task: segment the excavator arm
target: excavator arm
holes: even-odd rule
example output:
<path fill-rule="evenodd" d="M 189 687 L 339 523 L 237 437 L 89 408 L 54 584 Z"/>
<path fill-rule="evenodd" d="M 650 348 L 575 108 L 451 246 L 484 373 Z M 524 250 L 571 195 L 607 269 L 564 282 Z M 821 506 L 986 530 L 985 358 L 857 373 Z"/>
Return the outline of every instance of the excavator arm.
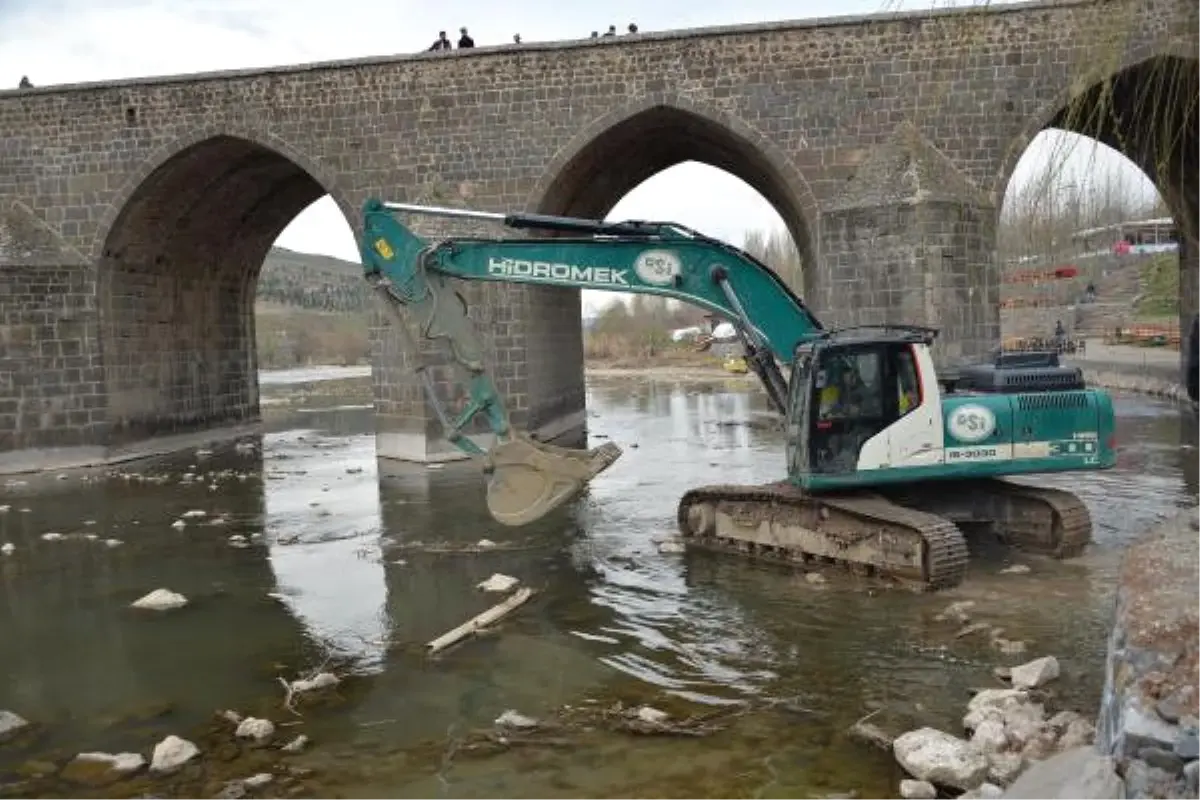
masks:
<path fill-rule="evenodd" d="M 822 335 L 822 325 L 774 271 L 745 252 L 674 223 L 625 222 L 615 223 L 531 214 L 505 214 L 392 203 L 371 199 L 364 205 L 361 253 L 366 279 L 380 292 L 400 334 L 408 338 L 408 351 L 449 442 L 470 456 L 483 458 L 490 477 L 487 503 L 496 520 L 516 526 L 534 521 L 577 494 L 589 480 L 620 457 L 620 449 L 610 444 L 588 451 L 561 448 L 534 441 L 528 434 L 513 430 L 503 401 L 484 365 L 482 339 L 467 315 L 467 305 L 448 280 L 505 282 L 656 295 L 691 303 L 731 321 L 744 345 L 747 364 L 761 380 L 773 406 L 782 413 L 786 410 L 787 384 L 779 365 L 790 363 L 796 344 Z M 507 227 L 555 234 L 544 238 L 459 237 L 434 241 L 423 240 L 397 219 L 394 212 L 499 222 Z M 445 340 L 466 383 L 468 402 L 453 420 L 436 394 L 419 342 L 411 336 L 405 317 L 414 323 L 422 340 Z M 468 423 L 482 414 L 497 441 L 486 451 L 465 435 Z"/>

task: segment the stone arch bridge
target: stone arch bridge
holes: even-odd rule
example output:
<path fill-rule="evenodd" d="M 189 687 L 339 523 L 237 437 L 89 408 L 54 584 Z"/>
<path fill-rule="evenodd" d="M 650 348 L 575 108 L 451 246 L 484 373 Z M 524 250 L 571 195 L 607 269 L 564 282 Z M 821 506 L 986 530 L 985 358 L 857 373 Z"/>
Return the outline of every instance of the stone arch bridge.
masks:
<path fill-rule="evenodd" d="M 520 209 L 600 217 L 639 182 L 680 161 L 697 160 L 727 170 L 759 190 L 785 218 L 807 264 L 804 293 L 825 322 L 910 321 L 941 326 L 943 362 L 980 356 L 1000 340 L 995 225 L 1009 176 L 1032 137 L 1050 125 L 1084 132 L 1126 153 L 1157 183 L 1183 229 L 1181 315 L 1188 320 L 1197 307 L 1197 6 L 1192 0 L 1072 0 L 768 24 L 197 75 L 165 77 L 0 92 L 0 464 L 5 470 L 117 458 L 153 442 L 176 442 L 258 419 L 253 303 L 257 273 L 276 236 L 306 205 L 329 193 L 354 227 L 367 196 L 504 210 Z M 517 423 L 549 433 L 582 425 L 584 398 L 578 292 L 491 284 L 469 288 L 495 371 Z M 377 315 L 372 348 L 380 456 L 423 460 L 446 452 L 395 336 Z"/>

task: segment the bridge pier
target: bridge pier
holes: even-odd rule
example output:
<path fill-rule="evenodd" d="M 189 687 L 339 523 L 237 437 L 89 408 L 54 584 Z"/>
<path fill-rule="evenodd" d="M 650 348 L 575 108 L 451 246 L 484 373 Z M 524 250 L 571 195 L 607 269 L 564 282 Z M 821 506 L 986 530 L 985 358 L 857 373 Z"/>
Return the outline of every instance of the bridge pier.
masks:
<path fill-rule="evenodd" d="M 910 124 L 901 125 L 890 140 L 872 150 L 837 197 L 824 208 L 821 220 L 821 259 L 816 285 L 820 317 L 827 327 L 883 323 L 927 325 L 941 329 L 933 348 L 934 360 L 943 367 L 984 359 L 1000 342 L 998 270 L 994 262 L 996 210 L 983 194 Z"/>
<path fill-rule="evenodd" d="M 64 244 L 51 229 L 39 223 L 24 205 L 15 203 L 0 211 L 0 471 L 13 472 L 62 463 L 95 463 L 102 459 L 106 429 L 103 367 L 100 357 L 94 269 L 78 251 Z"/>
<path fill-rule="evenodd" d="M 485 361 L 508 410 L 513 427 L 531 432 L 536 438 L 565 446 L 580 446 L 586 439 L 586 414 L 580 300 L 579 290 L 491 283 L 456 283 L 457 290 L 467 303 L 469 315 L 484 341 Z M 440 462 L 465 458 L 465 454 L 446 440 L 441 425 L 412 370 L 417 362 L 405 339 L 393 329 L 391 319 L 380 310 L 372 316 L 372 358 L 376 411 L 376 453 L 378 458 L 409 462 Z M 453 419 L 468 400 L 461 376 L 449 361 L 446 343 L 421 340 L 420 358 L 431 367 L 435 393 Z M 486 449 L 495 439 L 480 414 L 465 430 L 475 443 Z M 414 228 L 424 227 L 414 219 Z"/>
<path fill-rule="evenodd" d="M 1188 337 L 1193 319 L 1200 310 L 1200 246 L 1185 233 L 1179 237 L 1179 319 L 1181 339 L 1180 344 L 1180 384 L 1186 387 L 1188 383 L 1187 369 L 1188 365 Z M 1181 226 L 1181 234 L 1186 230 Z"/>

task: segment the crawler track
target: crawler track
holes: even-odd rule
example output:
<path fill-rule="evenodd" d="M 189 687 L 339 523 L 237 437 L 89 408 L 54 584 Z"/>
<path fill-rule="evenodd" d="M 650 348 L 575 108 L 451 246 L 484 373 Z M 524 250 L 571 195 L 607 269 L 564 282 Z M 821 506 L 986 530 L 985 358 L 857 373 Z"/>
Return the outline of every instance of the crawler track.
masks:
<path fill-rule="evenodd" d="M 830 562 L 927 590 L 950 588 L 963 580 L 969 555 L 961 530 L 949 520 L 927 512 L 903 507 L 874 492 L 847 492 L 813 497 L 786 483 L 755 486 L 717 485 L 693 488 L 680 499 L 677 518 L 680 531 L 690 544 L 709 550 L 735 553 L 763 560 L 793 564 Z"/>
<path fill-rule="evenodd" d="M 950 519 L 957 523 L 989 523 L 1001 539 L 1020 549 L 1062 559 L 1078 557 L 1091 540 L 1092 522 L 1089 511 L 1083 501 L 1071 493 L 1060 489 L 1030 486 L 1001 479 L 975 480 L 932 483 L 887 490 L 886 494 L 893 502 Z"/>

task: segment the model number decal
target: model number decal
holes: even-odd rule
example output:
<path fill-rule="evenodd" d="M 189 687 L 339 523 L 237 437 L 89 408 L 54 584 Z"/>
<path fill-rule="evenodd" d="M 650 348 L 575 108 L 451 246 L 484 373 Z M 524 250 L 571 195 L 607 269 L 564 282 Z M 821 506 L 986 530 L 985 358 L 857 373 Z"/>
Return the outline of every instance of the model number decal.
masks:
<path fill-rule="evenodd" d="M 946 454 L 947 461 L 960 460 L 975 460 L 994 459 L 999 456 L 999 452 L 997 448 L 993 447 L 981 447 L 977 448 L 959 448 L 947 449 Z"/>
<path fill-rule="evenodd" d="M 567 264 L 493 257 L 489 259 L 488 274 L 506 277 L 522 277 L 624 286 L 630 285 L 626 277 L 627 269 L 619 269 L 607 267 L 582 267 Z"/>

